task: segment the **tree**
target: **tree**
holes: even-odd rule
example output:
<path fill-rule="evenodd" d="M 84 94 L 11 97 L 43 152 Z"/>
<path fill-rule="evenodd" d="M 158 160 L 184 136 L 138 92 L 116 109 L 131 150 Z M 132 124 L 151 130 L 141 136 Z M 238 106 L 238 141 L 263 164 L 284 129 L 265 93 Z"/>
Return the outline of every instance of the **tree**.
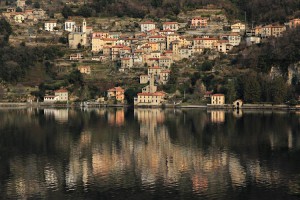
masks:
<path fill-rule="evenodd" d="M 76 71 L 71 72 L 67 78 L 68 82 L 71 84 L 77 85 L 79 86 L 83 86 L 84 84 L 83 77 L 79 70 L 74 70 Z"/>
<path fill-rule="evenodd" d="M 22 8 L 18 7 L 16 8 L 16 12 L 22 12 Z"/>
<path fill-rule="evenodd" d="M 0 86 L 0 99 L 4 99 L 3 98 L 5 94 L 5 90 L 3 86 Z"/>
<path fill-rule="evenodd" d="M 5 18 L 1 18 L 0 21 L 0 35 L 3 35 L 4 37 L 4 41 L 7 42 L 9 38 L 9 37 L 12 33 L 12 29 L 10 25 L 6 20 Z"/>
<path fill-rule="evenodd" d="M 35 8 L 40 8 L 40 3 L 39 2 L 35 2 L 33 6 Z"/>
<path fill-rule="evenodd" d="M 59 40 L 59 42 L 63 44 L 67 44 L 68 42 L 68 38 L 66 37 L 60 37 Z"/>
<path fill-rule="evenodd" d="M 82 47 L 81 43 L 78 43 L 77 45 L 77 49 L 81 49 Z"/>
<path fill-rule="evenodd" d="M 203 71 L 211 71 L 213 66 L 213 63 L 210 61 L 204 61 L 201 66 L 200 70 Z"/>
<path fill-rule="evenodd" d="M 206 91 L 206 88 L 201 80 L 197 80 L 195 85 L 194 92 L 195 95 L 201 98 L 203 97 Z"/>
<path fill-rule="evenodd" d="M 25 3 L 27 5 L 31 5 L 32 4 L 32 0 L 26 0 Z"/>
<path fill-rule="evenodd" d="M 92 16 L 92 14 L 93 10 L 89 7 L 85 5 L 81 7 L 80 7 L 77 12 L 77 15 L 82 16 L 87 18 Z"/>
<path fill-rule="evenodd" d="M 62 14 L 65 19 L 66 19 L 70 16 L 73 16 L 74 14 L 74 13 L 70 7 L 66 6 L 64 6 L 64 8 L 62 10 Z"/>
<path fill-rule="evenodd" d="M 232 103 L 236 100 L 237 96 L 236 88 L 235 83 L 235 81 L 233 80 L 229 80 L 226 86 L 226 97 L 227 103 L 231 104 Z"/>
<path fill-rule="evenodd" d="M 248 78 L 245 80 L 244 91 L 244 99 L 245 101 L 250 103 L 259 102 L 261 99 L 261 88 L 259 83 L 256 78 Z"/>
<path fill-rule="evenodd" d="M 127 102 L 127 104 L 132 105 L 134 104 L 134 98 L 137 94 L 137 91 L 134 89 L 132 88 L 130 88 L 126 90 L 124 94 L 125 96 L 125 98 Z"/>
<path fill-rule="evenodd" d="M 283 103 L 287 95 L 287 86 L 283 78 L 279 77 L 276 77 L 272 82 L 270 90 L 271 90 L 271 96 L 272 102 L 274 102 L 276 104 Z"/>

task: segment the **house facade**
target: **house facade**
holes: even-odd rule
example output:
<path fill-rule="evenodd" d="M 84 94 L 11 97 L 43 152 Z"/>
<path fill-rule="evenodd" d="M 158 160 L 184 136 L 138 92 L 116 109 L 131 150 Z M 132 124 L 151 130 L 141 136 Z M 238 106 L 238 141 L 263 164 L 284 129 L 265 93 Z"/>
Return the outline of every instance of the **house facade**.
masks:
<path fill-rule="evenodd" d="M 299 26 L 300 26 L 300 18 L 296 18 L 289 21 L 289 28 L 295 28 Z"/>
<path fill-rule="evenodd" d="M 163 30 L 167 30 L 176 31 L 179 29 L 179 25 L 178 22 L 167 22 L 163 23 Z"/>
<path fill-rule="evenodd" d="M 225 95 L 223 94 L 215 94 L 211 96 L 211 105 L 224 105 L 225 103 Z"/>
<path fill-rule="evenodd" d="M 79 69 L 80 73 L 90 75 L 91 73 L 91 67 L 89 66 L 78 66 L 78 71 Z"/>
<path fill-rule="evenodd" d="M 55 30 L 55 27 L 57 27 L 57 22 L 55 21 L 47 21 L 49 22 L 45 22 L 44 25 L 44 30 L 49 31 L 51 32 Z"/>
<path fill-rule="evenodd" d="M 58 101 L 68 101 L 68 91 L 65 89 L 59 89 L 61 90 L 56 90 L 55 92 L 55 96 L 57 96 L 58 97 Z"/>
<path fill-rule="evenodd" d="M 191 21 L 191 26 L 189 27 L 194 28 L 206 28 L 208 25 L 208 19 L 206 18 L 198 17 L 194 17 L 196 18 L 192 18 Z"/>
<path fill-rule="evenodd" d="M 232 25 L 231 26 L 231 31 L 235 33 L 241 33 L 245 32 L 246 28 L 245 24 L 241 23 L 236 23 Z"/>
<path fill-rule="evenodd" d="M 109 100 L 113 100 L 114 99 L 119 102 L 124 103 L 124 99 L 125 97 L 124 92 L 125 92 L 123 88 L 119 87 L 115 87 L 110 89 L 107 91 L 107 96 Z"/>
<path fill-rule="evenodd" d="M 154 22 L 152 22 L 148 21 L 150 22 L 143 22 L 140 24 L 141 28 L 141 32 L 147 32 L 156 28 L 156 26 Z"/>

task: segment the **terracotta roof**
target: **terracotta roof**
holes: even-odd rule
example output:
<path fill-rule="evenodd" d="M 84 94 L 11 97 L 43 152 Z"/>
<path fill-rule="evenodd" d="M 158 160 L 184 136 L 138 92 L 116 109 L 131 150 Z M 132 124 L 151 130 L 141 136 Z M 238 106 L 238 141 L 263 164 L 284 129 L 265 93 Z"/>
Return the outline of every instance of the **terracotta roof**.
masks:
<path fill-rule="evenodd" d="M 207 20 L 207 18 L 197 17 L 193 17 L 192 20 Z"/>
<path fill-rule="evenodd" d="M 53 20 L 49 21 L 45 21 L 45 23 L 57 23 L 57 21 Z"/>
<path fill-rule="evenodd" d="M 136 95 L 141 96 L 164 96 L 165 94 L 161 92 L 156 92 L 154 93 L 139 93 Z"/>
<path fill-rule="evenodd" d="M 165 38 L 165 36 L 157 35 L 153 35 L 155 36 L 151 36 L 148 38 Z"/>
<path fill-rule="evenodd" d="M 151 21 L 147 21 L 145 22 L 141 22 L 141 24 L 155 24 L 155 23 Z"/>
<path fill-rule="evenodd" d="M 104 41 L 117 41 L 119 39 L 107 38 L 103 38 Z"/>
<path fill-rule="evenodd" d="M 158 62 L 159 58 L 150 58 L 147 60 L 157 60 Z"/>
<path fill-rule="evenodd" d="M 214 94 L 211 96 L 226 96 L 223 94 Z"/>
<path fill-rule="evenodd" d="M 162 69 L 158 66 L 152 66 L 154 67 L 150 67 L 147 69 Z"/>
<path fill-rule="evenodd" d="M 108 90 L 108 92 L 110 92 L 121 91 L 121 92 L 125 90 L 120 87 L 115 87 Z"/>
<path fill-rule="evenodd" d="M 163 56 L 159 58 L 160 60 L 165 59 L 170 60 L 171 58 L 164 56 Z"/>
<path fill-rule="evenodd" d="M 112 46 L 112 48 L 123 48 L 125 46 L 119 45 L 115 45 L 117 46 Z"/>
<path fill-rule="evenodd" d="M 81 68 L 87 68 L 87 69 L 91 67 L 89 66 L 78 66 L 79 70 Z"/>
<path fill-rule="evenodd" d="M 219 40 L 216 38 L 194 38 L 194 40 Z"/>
<path fill-rule="evenodd" d="M 123 49 L 126 50 L 131 50 L 131 48 L 127 46 L 123 46 Z"/>
<path fill-rule="evenodd" d="M 56 90 L 55 93 L 64 93 L 69 92 L 65 89 L 58 89 L 60 90 Z"/>
<path fill-rule="evenodd" d="M 163 24 L 165 25 L 172 24 L 178 24 L 178 22 L 164 22 Z"/>
<path fill-rule="evenodd" d="M 230 41 L 226 40 L 219 40 L 218 43 L 228 43 Z"/>

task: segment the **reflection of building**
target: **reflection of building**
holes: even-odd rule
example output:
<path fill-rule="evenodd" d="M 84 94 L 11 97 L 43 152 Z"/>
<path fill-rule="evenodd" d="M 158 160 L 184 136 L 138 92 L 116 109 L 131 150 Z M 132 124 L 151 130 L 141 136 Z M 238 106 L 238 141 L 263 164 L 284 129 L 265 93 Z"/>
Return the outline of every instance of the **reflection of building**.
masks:
<path fill-rule="evenodd" d="M 215 134 L 210 138 L 209 134 L 196 131 L 191 137 L 186 126 L 182 126 L 181 120 L 186 117 L 189 122 L 195 115 L 187 117 L 182 116 L 174 117 L 174 113 L 168 110 L 156 109 L 134 109 L 135 120 L 130 119 L 130 123 L 138 120 L 139 128 L 129 126 L 125 128 L 126 134 L 119 134 L 120 128 L 115 132 L 108 126 L 100 122 L 100 126 L 95 127 L 96 121 L 90 126 L 85 126 L 83 131 L 73 139 L 73 134 L 54 134 L 50 133 L 51 137 L 58 137 L 49 146 L 55 145 L 53 150 L 63 151 L 64 156 L 52 156 L 52 151 L 49 159 L 44 153 L 23 155 L 18 158 L 17 154 L 9 159 L 8 166 L 10 178 L 3 184 L 6 195 L 3 199 L 26 199 L 34 197 L 45 197 L 52 190 L 63 192 L 80 188 L 87 190 L 97 184 L 104 188 L 131 188 L 142 185 L 147 187 L 157 186 L 157 182 L 162 182 L 163 187 L 182 185 L 183 177 L 185 182 L 183 186 L 184 191 L 192 189 L 194 194 L 200 194 L 204 196 L 216 195 L 216 191 L 226 195 L 226 191 L 241 187 L 247 187 L 248 181 L 254 181 L 264 186 L 281 186 L 286 183 L 281 180 L 288 180 L 293 184 L 298 182 L 288 179 L 291 174 L 287 175 L 276 167 L 269 167 L 269 163 L 261 162 L 259 157 L 248 159 L 247 155 L 243 152 L 236 154 L 227 148 L 229 144 L 233 148 L 242 141 L 245 134 L 240 135 L 241 137 L 236 143 L 220 131 L 220 138 Z M 299 138 L 295 129 L 289 129 L 287 134 L 273 134 L 273 146 L 277 147 L 283 144 L 290 148 L 299 147 Z M 203 140 L 211 139 L 214 143 L 207 148 L 201 146 L 202 140 L 195 140 L 195 134 L 203 134 Z M 70 115 L 76 118 L 77 123 L 85 122 L 86 118 L 82 121 L 78 121 L 77 111 L 70 110 Z M 37 136 L 34 131 L 32 143 L 39 140 L 43 134 Z M 41 149 L 45 148 L 44 144 L 48 142 L 49 138 L 45 136 L 45 141 L 41 141 Z M 226 199 L 225 196 L 215 196 L 219 199 Z M 105 118 L 101 111 L 101 119 Z M 119 115 L 116 109 L 115 116 Z M 30 136 L 29 131 L 25 136 Z M 171 113 L 174 118 L 170 119 Z M 11 123 L 11 116 L 8 123 Z M 101 126 L 101 130 L 96 129 Z M 198 123 L 197 118 L 194 122 Z M 267 136 L 263 133 L 262 137 Z M 233 137 L 237 136 L 229 134 Z"/>
<path fill-rule="evenodd" d="M 225 122 L 225 111 L 211 111 L 211 122 L 214 123 L 221 123 Z"/>
<path fill-rule="evenodd" d="M 243 111 L 240 109 L 237 109 L 233 110 L 233 116 L 237 118 L 241 118 L 243 115 Z"/>
<path fill-rule="evenodd" d="M 66 122 L 68 121 L 69 113 L 68 109 L 44 109 L 44 114 L 46 117 L 53 116 L 54 116 L 54 119 L 59 122 Z"/>
<path fill-rule="evenodd" d="M 118 108 L 120 109 L 112 110 L 108 110 L 107 114 L 108 122 L 111 125 L 115 125 L 120 126 L 124 125 L 125 117 L 125 115 L 124 108 Z"/>

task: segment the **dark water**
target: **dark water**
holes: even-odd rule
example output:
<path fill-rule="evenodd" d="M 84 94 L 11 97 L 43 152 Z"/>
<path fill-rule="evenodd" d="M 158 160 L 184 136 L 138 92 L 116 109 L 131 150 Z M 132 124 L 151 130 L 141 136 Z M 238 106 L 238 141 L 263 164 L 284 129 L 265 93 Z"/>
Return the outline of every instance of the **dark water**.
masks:
<path fill-rule="evenodd" d="M 150 109 L 127 110 L 121 109 L 77 110 L 62 110 L 48 109 L 42 110 L 27 109 L 23 110 L 0 110 L 0 199 L 287 199 L 300 199 L 300 113 L 274 112 L 250 112 L 236 113 L 219 111 L 209 112 L 198 110 L 170 110 Z"/>

